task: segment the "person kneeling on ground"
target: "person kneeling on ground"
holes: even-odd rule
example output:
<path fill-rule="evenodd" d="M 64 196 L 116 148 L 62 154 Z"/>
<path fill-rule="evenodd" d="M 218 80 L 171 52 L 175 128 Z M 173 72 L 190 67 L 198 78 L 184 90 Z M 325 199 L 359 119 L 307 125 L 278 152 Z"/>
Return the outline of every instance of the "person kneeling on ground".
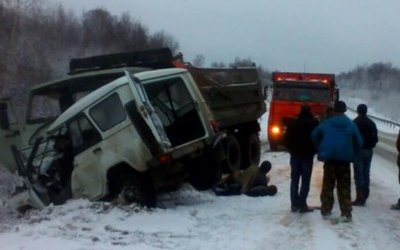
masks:
<path fill-rule="evenodd" d="M 237 195 L 244 194 L 252 197 L 265 196 L 274 196 L 277 192 L 277 187 L 274 185 L 268 185 L 269 179 L 266 175 L 271 169 L 271 163 L 268 161 L 264 161 L 260 167 L 255 166 L 251 166 L 247 169 L 241 170 L 236 171 L 224 178 L 219 182 L 217 184 L 213 189 L 216 195 L 221 196 Z"/>

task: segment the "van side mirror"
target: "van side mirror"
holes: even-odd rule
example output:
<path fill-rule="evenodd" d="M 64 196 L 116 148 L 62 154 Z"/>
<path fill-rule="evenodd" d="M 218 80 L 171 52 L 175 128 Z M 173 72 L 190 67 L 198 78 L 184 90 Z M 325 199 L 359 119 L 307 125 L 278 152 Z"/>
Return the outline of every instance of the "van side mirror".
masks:
<path fill-rule="evenodd" d="M 0 103 L 0 125 L 1 129 L 6 130 L 10 129 L 10 125 L 7 110 L 7 104 L 5 103 Z"/>

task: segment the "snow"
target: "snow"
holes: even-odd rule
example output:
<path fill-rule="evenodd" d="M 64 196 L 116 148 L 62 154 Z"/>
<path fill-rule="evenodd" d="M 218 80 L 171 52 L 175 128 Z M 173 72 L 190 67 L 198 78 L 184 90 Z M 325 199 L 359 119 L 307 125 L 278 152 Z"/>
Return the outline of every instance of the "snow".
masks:
<path fill-rule="evenodd" d="M 142 250 L 165 249 L 183 250 L 212 249 L 252 249 L 375 249 L 396 250 L 400 248 L 400 212 L 388 209 L 400 196 L 400 186 L 397 179 L 397 168 L 394 162 L 375 154 L 373 159 L 371 173 L 371 195 L 365 207 L 353 207 L 353 222 L 333 225 L 328 221 L 323 220 L 318 210 L 305 214 L 291 213 L 289 195 L 290 171 L 288 154 L 283 152 L 275 153 L 269 152 L 265 131 L 267 114 L 260 121 L 264 128 L 261 135 L 262 147 L 262 160 L 270 160 L 273 166 L 269 175 L 272 183 L 279 187 L 276 196 L 252 198 L 244 195 L 225 197 L 217 197 L 210 191 L 198 192 L 187 184 L 177 191 L 159 196 L 159 207 L 154 209 L 141 209 L 133 204 L 128 206 L 119 206 L 104 202 L 90 202 L 82 199 L 72 200 L 61 206 L 51 206 L 41 211 L 31 211 L 20 217 L 7 208 L 7 198 L 18 180 L 3 169 L 0 173 L 0 249 L 14 250 L 31 249 L 85 250 L 94 249 L 138 249 Z M 315 161 L 308 201 L 309 205 L 320 205 L 319 197 L 322 178 L 322 162 Z M 338 216 L 340 213 L 336 198 L 333 214 Z M 380 125 L 379 130 L 385 130 Z"/>

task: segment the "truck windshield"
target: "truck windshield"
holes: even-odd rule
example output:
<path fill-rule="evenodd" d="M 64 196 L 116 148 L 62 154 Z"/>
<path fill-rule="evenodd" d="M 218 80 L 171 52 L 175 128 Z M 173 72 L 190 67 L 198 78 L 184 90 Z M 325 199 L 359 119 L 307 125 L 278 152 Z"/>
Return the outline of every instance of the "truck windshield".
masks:
<path fill-rule="evenodd" d="M 274 86 L 273 93 L 273 100 L 296 101 L 318 102 L 319 103 L 330 103 L 330 92 L 329 88 L 321 86 L 309 86 L 305 87 L 304 85 L 296 86 L 291 85 L 289 86 Z"/>

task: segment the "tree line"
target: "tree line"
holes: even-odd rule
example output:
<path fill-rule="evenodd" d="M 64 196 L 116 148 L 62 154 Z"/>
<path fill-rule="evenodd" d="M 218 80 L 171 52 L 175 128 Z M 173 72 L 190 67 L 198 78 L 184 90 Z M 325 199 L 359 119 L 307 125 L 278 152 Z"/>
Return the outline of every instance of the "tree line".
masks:
<path fill-rule="evenodd" d="M 400 98 L 398 98 L 400 90 L 400 69 L 387 62 L 379 62 L 370 64 L 360 65 L 351 70 L 337 75 L 337 82 L 341 90 L 339 91 L 344 98 L 357 98 L 374 110 L 376 116 L 393 120 L 394 121 L 400 122 L 400 114 L 397 109 L 400 105 Z"/>
<path fill-rule="evenodd" d="M 150 33 L 147 27 L 133 18 L 127 13 L 117 16 L 110 14 L 107 10 L 100 8 L 90 10 L 78 16 L 60 6 L 48 7 L 43 0 L 0 0 L 0 96 L 23 96 L 31 86 L 65 75 L 68 70 L 68 63 L 70 59 L 108 53 L 114 53 L 164 47 L 169 47 L 174 52 L 179 48 L 178 42 L 169 34 L 163 31 Z"/>
<path fill-rule="evenodd" d="M 351 89 L 364 89 L 384 91 L 400 91 L 400 70 L 389 63 L 378 62 L 368 65 L 364 65 L 358 66 L 348 72 L 344 72 L 338 75 L 337 77 L 340 87 Z"/>
<path fill-rule="evenodd" d="M 117 16 L 100 7 L 83 13 L 79 16 L 72 12 L 66 10 L 61 6 L 51 6 L 44 0 L 0 0 L 0 97 L 12 96 L 23 101 L 30 87 L 43 82 L 66 75 L 69 59 L 96 55 L 165 47 L 169 47 L 175 55 L 179 48 L 179 43 L 173 36 L 164 31 L 151 33 L 148 28 L 127 13 Z M 378 62 L 370 65 L 362 65 L 337 75 L 337 82 L 340 88 L 346 89 L 345 93 L 354 91 L 354 95 L 361 90 L 374 90 L 368 92 L 372 101 L 393 101 L 398 106 L 400 102 L 395 94 L 400 91 L 400 70 L 389 63 Z M 209 66 L 216 67 L 255 66 L 254 62 L 249 58 L 236 58 L 232 63 L 214 62 Z M 271 72 L 260 65 L 256 64 L 262 84 L 271 84 Z M 204 56 L 198 55 L 193 58 L 194 66 L 204 66 Z M 381 103 L 382 109 L 386 112 Z"/>

